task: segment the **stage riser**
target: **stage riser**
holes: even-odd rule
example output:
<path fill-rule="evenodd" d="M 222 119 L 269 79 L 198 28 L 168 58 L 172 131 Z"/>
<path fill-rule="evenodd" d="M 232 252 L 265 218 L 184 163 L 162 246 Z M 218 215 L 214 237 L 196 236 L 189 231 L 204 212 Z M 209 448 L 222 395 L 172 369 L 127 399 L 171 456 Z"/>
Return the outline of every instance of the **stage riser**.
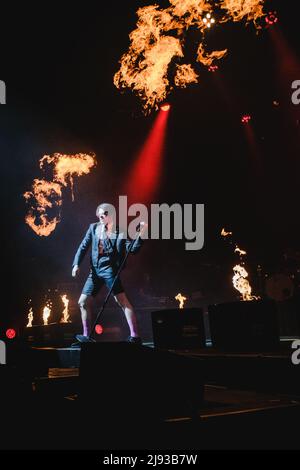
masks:
<path fill-rule="evenodd" d="M 202 369 L 205 375 L 205 383 L 209 383 L 239 389 L 245 389 L 268 392 L 273 392 L 293 394 L 300 397 L 300 365 L 296 366 L 292 364 L 290 357 L 283 358 L 269 357 L 253 358 L 245 356 L 239 358 L 229 357 L 211 357 L 199 359 L 202 363 Z"/>
<path fill-rule="evenodd" d="M 108 343 L 88 344 L 82 344 L 80 367 L 80 401 L 90 407 L 98 406 L 99 398 L 104 405 L 102 409 L 103 416 L 110 420 L 117 418 L 123 420 L 137 421 L 141 419 L 154 420 L 170 416 L 196 413 L 203 403 L 204 386 L 203 375 L 199 369 L 199 364 L 197 360 L 128 343 Z"/>
<path fill-rule="evenodd" d="M 79 377 L 58 377 L 54 378 L 44 378 L 35 380 L 34 385 L 34 392 L 40 396 L 49 397 L 50 395 L 52 400 L 55 397 L 64 397 L 77 395 L 79 390 Z"/>
<path fill-rule="evenodd" d="M 286 353 L 278 357 L 269 355 L 253 356 L 245 354 L 241 355 L 228 355 L 220 353 L 207 352 L 203 354 L 184 353 L 194 359 L 192 373 L 206 383 L 210 383 L 228 387 L 264 391 L 287 393 L 300 395 L 300 365 L 293 365 L 291 361 L 291 353 Z M 79 368 L 81 349 L 29 348 L 23 348 L 8 351 L 8 364 L 18 368 L 24 376 L 37 377 L 44 377 L 48 375 L 49 368 Z M 109 368 L 110 360 L 109 354 L 105 358 L 97 360 L 93 359 L 91 366 L 95 368 L 95 374 L 101 374 L 106 381 L 112 372 Z M 137 370 L 128 363 L 124 363 L 124 379 L 127 384 L 131 374 L 133 374 L 132 382 L 139 381 L 139 370 L 144 367 L 142 360 L 140 366 L 137 362 Z M 153 369 L 144 380 L 148 383 L 155 382 L 155 386 L 159 387 L 157 373 Z M 109 348 L 118 348 L 118 343 L 104 343 Z M 182 353 L 175 354 L 181 357 Z M 176 388 L 176 376 L 174 385 Z"/>

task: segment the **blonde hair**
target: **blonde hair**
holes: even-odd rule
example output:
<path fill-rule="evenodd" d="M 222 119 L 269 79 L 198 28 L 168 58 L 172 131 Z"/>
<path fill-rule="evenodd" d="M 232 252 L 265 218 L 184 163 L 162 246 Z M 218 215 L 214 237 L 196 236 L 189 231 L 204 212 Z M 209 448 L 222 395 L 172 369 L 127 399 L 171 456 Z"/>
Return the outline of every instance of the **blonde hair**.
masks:
<path fill-rule="evenodd" d="M 111 205 L 107 203 L 101 203 L 101 204 L 97 206 L 96 211 L 96 216 L 98 217 L 99 210 L 102 209 L 105 213 L 105 211 L 109 212 L 111 208 Z"/>

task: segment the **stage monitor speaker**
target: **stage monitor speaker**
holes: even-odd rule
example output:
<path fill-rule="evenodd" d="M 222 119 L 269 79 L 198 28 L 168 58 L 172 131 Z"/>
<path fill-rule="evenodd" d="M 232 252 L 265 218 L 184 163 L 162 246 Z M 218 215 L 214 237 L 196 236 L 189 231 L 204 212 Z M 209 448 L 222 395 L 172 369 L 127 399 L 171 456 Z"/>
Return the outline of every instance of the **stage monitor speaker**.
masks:
<path fill-rule="evenodd" d="M 94 410 L 98 417 L 104 421 L 113 422 L 134 422 L 140 420 L 158 420 L 173 416 L 192 415 L 202 406 L 204 385 L 201 371 L 202 363 L 197 359 L 178 355 L 165 351 L 158 351 L 152 348 L 123 342 L 108 342 L 102 343 L 82 343 L 80 362 L 80 388 L 79 399 L 86 411 L 86 407 Z"/>
<path fill-rule="evenodd" d="M 280 346 L 280 341 L 278 324 L 277 319 L 277 309 L 274 301 L 240 301 L 238 302 L 232 302 L 215 305 L 210 305 L 208 309 L 211 335 L 213 347 L 224 351 L 233 352 L 269 352 L 278 350 Z"/>
<path fill-rule="evenodd" d="M 29 345 L 36 347 L 54 347 L 61 348 L 70 346 L 74 339 L 75 334 L 80 330 L 81 326 L 78 322 L 73 322 L 71 323 L 52 323 L 48 325 L 35 325 L 29 328 L 27 327 L 24 328 L 21 334 L 24 341 Z"/>
<path fill-rule="evenodd" d="M 169 309 L 156 311 L 152 312 L 152 318 L 153 340 L 155 347 L 163 349 L 192 349 L 205 347 L 205 332 L 203 314 L 202 308 L 184 308 L 182 309 Z"/>

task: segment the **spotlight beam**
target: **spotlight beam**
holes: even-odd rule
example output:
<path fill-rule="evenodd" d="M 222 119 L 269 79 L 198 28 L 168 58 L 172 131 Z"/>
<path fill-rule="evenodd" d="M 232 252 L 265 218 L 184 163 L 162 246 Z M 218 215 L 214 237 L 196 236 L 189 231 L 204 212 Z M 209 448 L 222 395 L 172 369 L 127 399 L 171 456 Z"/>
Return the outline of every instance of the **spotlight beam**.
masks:
<path fill-rule="evenodd" d="M 166 105 L 169 109 L 161 109 L 158 113 L 151 130 L 139 154 L 137 159 L 129 173 L 125 187 L 125 193 L 128 197 L 128 201 L 131 203 L 138 202 L 146 204 L 151 202 L 155 196 L 160 184 L 162 171 L 162 163 L 164 152 L 165 137 L 170 105 Z"/>

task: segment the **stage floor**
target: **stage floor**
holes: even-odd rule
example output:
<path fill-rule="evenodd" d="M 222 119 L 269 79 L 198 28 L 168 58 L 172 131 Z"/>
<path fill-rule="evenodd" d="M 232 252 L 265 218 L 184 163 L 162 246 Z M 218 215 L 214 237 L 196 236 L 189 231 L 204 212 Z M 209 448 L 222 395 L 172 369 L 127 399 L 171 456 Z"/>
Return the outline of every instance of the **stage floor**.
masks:
<path fill-rule="evenodd" d="M 264 393 L 251 390 L 244 390 L 234 389 L 223 386 L 206 384 L 204 388 L 204 406 L 199 411 L 198 417 L 204 420 L 206 419 L 245 413 L 258 413 L 276 409 L 291 408 L 298 408 L 300 411 L 300 396 L 289 395 L 278 393 Z M 44 392 L 47 388 L 47 384 L 53 390 L 56 381 L 57 388 L 61 388 L 62 384 L 66 384 L 68 389 L 73 382 L 73 389 L 74 393 L 67 398 L 76 399 L 77 395 L 79 372 L 79 368 L 50 368 L 48 376 L 36 379 L 35 388 L 37 391 L 41 390 L 41 384 L 43 383 Z M 186 416 L 179 416 L 178 418 L 166 419 L 167 422 L 190 420 L 192 419 Z"/>

